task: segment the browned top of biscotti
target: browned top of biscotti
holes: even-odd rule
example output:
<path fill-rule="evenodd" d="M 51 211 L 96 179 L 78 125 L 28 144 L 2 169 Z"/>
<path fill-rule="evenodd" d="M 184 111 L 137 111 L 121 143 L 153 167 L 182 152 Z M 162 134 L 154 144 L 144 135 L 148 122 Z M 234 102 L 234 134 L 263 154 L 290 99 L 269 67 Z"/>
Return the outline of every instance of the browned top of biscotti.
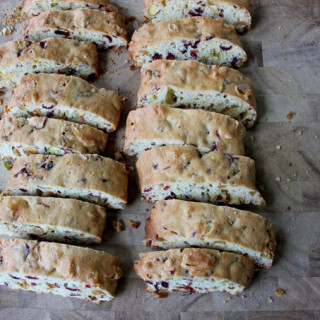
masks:
<path fill-rule="evenodd" d="M 186 276 L 187 273 L 191 277 L 207 278 L 214 277 L 229 280 L 245 287 L 249 284 L 254 272 L 254 263 L 252 259 L 236 254 L 207 249 L 194 249 L 188 248 L 183 250 L 179 249 L 173 249 L 165 251 L 142 253 L 140 255 L 141 260 L 135 261 L 134 268 L 137 273 L 142 279 L 146 281 L 150 280 L 167 279 Z"/>
<path fill-rule="evenodd" d="M 52 146 L 65 149 L 66 151 L 71 150 L 74 152 L 95 154 L 96 153 L 103 153 L 107 145 L 108 135 L 97 129 L 84 125 L 67 121 L 40 117 L 34 117 L 26 119 L 20 118 L 5 117 L 0 122 L 0 143 L 7 144 L 5 143 L 20 144 L 24 146 L 45 147 Z"/>
<path fill-rule="evenodd" d="M 209 37 L 214 37 L 228 40 L 242 47 L 240 40 L 233 26 L 229 25 L 224 25 L 223 21 L 209 18 L 199 17 L 194 17 L 185 19 L 153 23 L 146 23 L 139 29 L 134 32 L 132 39 L 129 45 L 129 52 L 134 61 L 138 55 L 140 50 L 146 46 L 168 41 L 173 41 L 181 39 L 195 40 L 200 39 L 200 41 L 204 40 Z"/>
<path fill-rule="evenodd" d="M 101 238 L 105 226 L 106 214 L 105 208 L 91 203 L 73 199 L 68 199 L 32 196 L 5 196 L 0 201 L 0 222 L 5 223 L 43 225 L 49 225 L 62 228 L 69 228 L 81 232 L 87 233 L 95 237 Z"/>
<path fill-rule="evenodd" d="M 248 211 L 245 211 L 225 206 L 217 206 L 210 204 L 177 200 L 161 200 L 156 202 L 150 213 L 150 219 L 146 220 L 145 232 L 145 241 L 160 241 L 169 237 L 196 239 L 200 239 L 205 242 L 210 239 L 216 239 L 240 245 L 265 255 L 269 259 L 273 259 L 276 246 L 275 236 L 272 224 L 261 216 Z"/>
<path fill-rule="evenodd" d="M 26 37 L 30 34 L 47 29 L 60 29 L 64 31 L 71 31 L 84 29 L 89 32 L 100 32 L 110 36 L 114 36 L 122 38 L 126 43 L 126 37 L 127 33 L 125 28 L 124 17 L 116 12 L 107 12 L 98 10 L 84 9 L 75 9 L 77 10 L 55 11 L 49 11 L 41 13 L 41 14 L 30 19 L 24 30 L 24 33 Z"/>
<path fill-rule="evenodd" d="M 81 247 L 55 243 L 33 241 L 33 240 L 12 239 L 0 240 L 0 246 L 2 262 L 0 266 L 0 273 L 17 273 L 31 275 L 35 275 L 58 278 L 67 281 L 75 281 L 99 287 L 108 291 L 114 296 L 116 286 L 116 282 L 122 275 L 118 258 L 104 252 Z"/>
<path fill-rule="evenodd" d="M 98 56 L 96 46 L 92 43 L 84 41 L 56 38 L 47 38 L 40 42 L 35 42 L 24 40 L 11 41 L 6 43 L 0 47 L 0 67 L 5 67 L 9 65 L 15 65 L 26 61 L 35 62 L 41 60 L 52 62 L 55 64 L 67 65 L 71 67 L 79 65 L 85 65 L 89 67 L 96 76 L 99 74 L 98 61 Z"/>
<path fill-rule="evenodd" d="M 245 156 L 231 156 L 222 152 L 216 151 L 204 154 L 201 158 L 195 146 L 164 146 L 144 152 L 137 161 L 136 165 L 139 178 L 140 191 L 153 185 L 173 183 L 219 183 L 222 188 L 235 186 L 251 190 L 261 198 L 261 206 L 266 205 L 255 185 L 255 161 Z"/>
<path fill-rule="evenodd" d="M 127 172 L 123 164 L 108 158 L 96 155 L 71 154 L 67 154 L 62 157 L 42 155 L 31 155 L 27 157 L 17 159 L 14 163 L 7 185 L 6 194 L 10 194 L 10 190 L 23 187 L 27 188 L 30 187 L 45 186 L 80 189 L 87 189 L 89 193 L 95 191 L 108 194 L 126 202 L 127 198 Z"/>
<path fill-rule="evenodd" d="M 218 5 L 221 4 L 227 3 L 233 5 L 239 6 L 241 8 L 245 8 L 250 12 L 252 8 L 253 5 L 251 0 L 215 0 L 211 1 L 211 2 Z M 163 0 L 144 0 L 144 11 L 145 17 L 147 14 L 146 9 L 150 7 L 152 4 L 163 3 Z M 190 1 L 198 2 L 198 0 L 188 0 L 188 1 L 192 2 Z M 171 0 L 166 0 L 166 1 L 170 1 Z"/>
<path fill-rule="evenodd" d="M 138 102 L 147 94 L 155 88 L 169 87 L 193 91 L 216 91 L 222 94 L 230 95 L 247 103 L 256 110 L 255 90 L 251 80 L 237 70 L 228 67 L 208 66 L 193 60 L 185 61 L 156 60 L 144 67 L 141 71 L 141 76 L 140 87 L 138 93 Z"/>
<path fill-rule="evenodd" d="M 121 110 L 121 100 L 118 94 L 113 91 L 102 88 L 98 89 L 86 81 L 77 77 L 55 74 L 30 74 L 22 78 L 19 85 L 15 88 L 5 109 L 5 113 L 10 113 L 11 109 L 17 106 L 37 106 L 45 104 L 56 106 L 72 107 L 82 111 L 89 112 L 102 118 L 110 122 L 113 127 L 111 131 L 115 130 L 119 121 Z"/>
<path fill-rule="evenodd" d="M 159 105 L 153 105 L 131 111 L 128 116 L 126 126 L 126 137 L 124 149 L 128 148 L 135 141 L 158 139 L 171 142 L 170 144 L 184 144 L 193 145 L 203 152 L 209 152 L 213 150 L 219 150 L 231 154 L 244 155 L 244 150 L 243 139 L 246 132 L 244 126 L 237 121 L 228 116 L 202 110 L 186 110 L 176 109 Z M 175 141 L 180 143 L 174 143 Z"/>

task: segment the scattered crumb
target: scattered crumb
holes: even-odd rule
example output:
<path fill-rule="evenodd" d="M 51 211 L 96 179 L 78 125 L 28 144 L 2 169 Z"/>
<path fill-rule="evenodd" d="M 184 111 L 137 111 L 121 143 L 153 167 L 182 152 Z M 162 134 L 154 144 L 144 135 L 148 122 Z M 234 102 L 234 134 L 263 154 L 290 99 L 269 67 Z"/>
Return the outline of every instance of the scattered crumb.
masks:
<path fill-rule="evenodd" d="M 298 131 L 297 134 L 297 136 L 300 136 L 304 133 L 302 131 Z"/>
<path fill-rule="evenodd" d="M 287 61 L 288 59 L 285 57 L 282 58 L 283 61 Z"/>
<path fill-rule="evenodd" d="M 152 295 L 158 299 L 160 299 L 168 297 L 168 293 L 162 292 L 152 292 Z"/>
<path fill-rule="evenodd" d="M 278 288 L 275 292 L 275 293 L 277 297 L 282 297 L 286 292 L 282 289 Z"/>
<path fill-rule="evenodd" d="M 148 213 L 149 211 L 149 209 L 147 207 L 145 210 L 145 213 Z"/>
<path fill-rule="evenodd" d="M 11 34 L 15 31 L 15 27 L 13 26 L 7 26 L 9 27 L 5 27 L 3 28 L 1 33 L 5 36 L 7 36 Z"/>
<path fill-rule="evenodd" d="M 129 220 L 128 223 L 129 226 L 137 229 L 140 225 L 142 223 L 138 221 Z"/>
<path fill-rule="evenodd" d="M 288 116 L 286 116 L 288 120 L 292 119 L 296 114 L 295 112 L 291 111 L 286 115 Z"/>
<path fill-rule="evenodd" d="M 273 298 L 271 296 L 267 296 L 269 297 L 267 298 L 269 303 L 273 303 Z"/>
<path fill-rule="evenodd" d="M 124 161 L 124 159 L 122 155 L 118 150 L 116 153 L 115 151 L 114 157 L 115 155 L 115 160 L 120 161 Z"/>
<path fill-rule="evenodd" d="M 265 118 L 264 121 L 268 121 L 268 118 Z"/>
<path fill-rule="evenodd" d="M 288 178 L 287 181 L 288 182 L 290 182 L 292 180 Z"/>
<path fill-rule="evenodd" d="M 294 172 L 294 177 L 297 177 L 297 172 Z"/>
<path fill-rule="evenodd" d="M 264 95 L 262 94 L 260 94 L 259 97 L 260 99 L 264 99 Z"/>
<path fill-rule="evenodd" d="M 287 36 L 288 35 L 284 34 L 283 33 L 282 38 L 286 38 Z"/>
<path fill-rule="evenodd" d="M 278 29 L 281 30 L 282 28 L 282 26 L 279 26 Z"/>
<path fill-rule="evenodd" d="M 0 105 L 4 104 L 3 103 L 3 100 L 1 98 L 0 100 Z"/>
<path fill-rule="evenodd" d="M 251 141 L 255 141 L 255 136 L 251 135 L 253 136 L 250 136 Z"/>
<path fill-rule="evenodd" d="M 0 97 L 2 97 L 5 93 L 1 91 L 0 92 Z"/>
<path fill-rule="evenodd" d="M 244 299 L 247 297 L 244 295 L 242 295 L 241 298 Z"/>
<path fill-rule="evenodd" d="M 113 227 L 114 231 L 119 232 L 121 232 L 125 230 L 125 226 L 122 220 L 113 220 L 112 223 L 112 229 Z"/>
<path fill-rule="evenodd" d="M 263 192 L 265 188 L 265 186 L 264 185 L 260 185 L 259 188 L 261 192 Z"/>
<path fill-rule="evenodd" d="M 292 132 L 296 132 L 296 129 L 292 129 Z"/>
<path fill-rule="evenodd" d="M 279 182 L 280 180 L 281 182 L 281 178 L 279 176 L 274 179 Z"/>
<path fill-rule="evenodd" d="M 275 149 L 280 150 L 281 148 L 281 146 L 279 145 L 275 147 L 277 148 Z"/>
<path fill-rule="evenodd" d="M 291 210 L 291 206 L 289 206 L 287 208 L 289 212 Z"/>
<path fill-rule="evenodd" d="M 289 164 L 290 168 L 292 165 L 291 161 Z"/>

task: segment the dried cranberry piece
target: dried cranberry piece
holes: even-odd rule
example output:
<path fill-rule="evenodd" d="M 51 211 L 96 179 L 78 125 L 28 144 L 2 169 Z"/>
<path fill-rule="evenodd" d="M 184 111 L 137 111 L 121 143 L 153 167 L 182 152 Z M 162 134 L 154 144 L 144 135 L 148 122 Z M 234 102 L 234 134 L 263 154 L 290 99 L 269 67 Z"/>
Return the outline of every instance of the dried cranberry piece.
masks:
<path fill-rule="evenodd" d="M 57 105 L 52 104 L 54 105 L 49 106 L 49 107 L 42 105 L 42 108 L 47 109 L 52 109 Z"/>
<path fill-rule="evenodd" d="M 42 41 L 40 42 L 39 43 L 40 47 L 43 49 L 45 49 L 47 46 L 47 41 Z"/>
<path fill-rule="evenodd" d="M 211 151 L 218 151 L 218 148 L 216 142 L 214 141 L 211 148 Z"/>
<path fill-rule="evenodd" d="M 198 46 L 200 42 L 200 38 L 199 38 L 193 43 L 195 44 L 191 44 L 191 47 L 194 49 L 196 49 Z"/>
<path fill-rule="evenodd" d="M 166 170 L 170 168 L 170 166 L 168 166 L 163 169 L 164 170 Z"/>
<path fill-rule="evenodd" d="M 26 277 L 27 279 L 38 280 L 38 278 L 37 277 L 27 276 Z"/>
<path fill-rule="evenodd" d="M 231 45 L 228 47 L 224 46 L 221 44 L 220 46 L 221 50 L 226 51 L 230 50 L 232 47 L 232 45 Z"/>
<path fill-rule="evenodd" d="M 65 37 L 70 37 L 70 32 L 65 30 L 58 30 L 60 29 L 54 31 L 56 32 L 53 32 L 57 35 L 61 35 Z"/>
<path fill-rule="evenodd" d="M 192 58 L 197 59 L 198 57 L 198 52 L 196 51 L 190 51 L 190 55 Z"/>
<path fill-rule="evenodd" d="M 170 274 L 173 275 L 175 274 L 176 270 L 177 269 L 172 269 L 174 270 L 170 270 Z"/>
<path fill-rule="evenodd" d="M 144 189 L 144 192 L 149 192 L 154 188 L 150 187 L 152 188 Z"/>
<path fill-rule="evenodd" d="M 27 192 L 27 190 L 22 188 L 18 189 L 23 192 Z"/>
<path fill-rule="evenodd" d="M 157 144 L 154 142 L 152 142 L 151 145 L 154 146 Z"/>
<path fill-rule="evenodd" d="M 208 41 L 214 38 L 213 36 L 207 36 L 205 40 Z"/>
<path fill-rule="evenodd" d="M 201 8 L 195 8 L 194 10 L 190 10 L 188 13 L 191 17 L 198 16 L 202 16 L 203 13 L 203 9 Z"/>
<path fill-rule="evenodd" d="M 237 57 L 234 57 L 231 62 L 230 65 L 233 67 L 237 67 L 237 63 L 238 61 Z"/>
<path fill-rule="evenodd" d="M 32 286 L 36 286 L 38 284 L 33 282 L 31 284 Z"/>
<path fill-rule="evenodd" d="M 112 44 L 112 38 L 108 35 L 103 35 L 103 37 L 107 38 L 110 44 L 111 42 Z"/>
<path fill-rule="evenodd" d="M 31 175 L 26 168 L 21 169 L 18 173 L 17 172 L 14 176 L 14 178 L 16 178 L 21 174 L 26 174 L 29 178 Z M 27 191 L 28 190 L 22 189 L 19 190 L 23 191 L 23 190 Z"/>
<path fill-rule="evenodd" d="M 1 265 L 3 261 L 3 257 L 1 255 L 0 259 L 0 263 Z"/>
<path fill-rule="evenodd" d="M 154 60 L 158 60 L 162 59 L 162 54 L 155 53 L 152 57 L 153 62 Z"/>
<path fill-rule="evenodd" d="M 223 199 L 221 195 L 219 195 L 216 197 L 216 201 L 222 201 Z"/>
<path fill-rule="evenodd" d="M 190 292 L 188 293 L 194 293 L 195 291 L 192 287 L 188 286 L 182 286 L 180 287 L 177 288 L 180 289 Z"/>
<path fill-rule="evenodd" d="M 170 187 L 171 186 L 166 186 L 165 185 L 164 190 L 168 190 Z"/>
<path fill-rule="evenodd" d="M 67 286 L 69 285 L 65 284 L 64 285 L 64 286 L 67 290 L 72 291 L 80 291 L 80 290 L 76 288 L 71 288 Z"/>
<path fill-rule="evenodd" d="M 42 123 L 42 125 L 41 123 L 39 127 L 35 126 L 33 126 L 36 130 L 40 130 L 44 128 L 46 124 L 47 120 L 47 118 L 45 118 Z"/>
<path fill-rule="evenodd" d="M 153 168 L 156 170 L 158 168 L 158 164 L 154 164 L 156 165 L 153 165 Z"/>
<path fill-rule="evenodd" d="M 168 282 L 164 281 L 163 282 L 162 280 L 161 285 L 163 288 L 168 288 L 169 286 Z"/>
<path fill-rule="evenodd" d="M 37 204 L 45 207 L 50 208 L 50 206 L 45 204 L 41 202 L 37 202 Z"/>
<path fill-rule="evenodd" d="M 17 280 L 20 280 L 20 278 L 12 275 L 10 273 L 9 275 L 10 277 Z"/>
<path fill-rule="evenodd" d="M 51 170 L 54 166 L 54 162 L 52 161 L 48 161 L 50 162 L 45 162 L 40 165 L 40 168 L 46 170 Z"/>
<path fill-rule="evenodd" d="M 26 260 L 30 252 L 30 246 L 27 244 L 26 243 L 25 250 L 25 258 Z"/>
<path fill-rule="evenodd" d="M 84 286 L 87 288 L 91 288 L 91 286 L 89 285 Z"/>
<path fill-rule="evenodd" d="M 165 58 L 168 60 L 175 60 L 176 58 L 176 56 L 171 53 L 168 53 L 167 57 Z"/>
<path fill-rule="evenodd" d="M 19 49 L 17 53 L 17 57 L 20 57 L 23 50 L 24 49 Z"/>

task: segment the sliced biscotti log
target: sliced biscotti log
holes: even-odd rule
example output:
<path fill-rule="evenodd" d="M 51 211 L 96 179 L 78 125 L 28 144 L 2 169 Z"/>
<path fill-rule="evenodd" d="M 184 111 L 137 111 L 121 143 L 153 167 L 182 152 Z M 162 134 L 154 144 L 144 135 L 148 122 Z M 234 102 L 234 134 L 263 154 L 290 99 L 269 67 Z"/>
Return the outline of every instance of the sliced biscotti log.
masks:
<path fill-rule="evenodd" d="M 90 203 L 78 200 L 46 197 L 28 196 L 17 196 L 13 197 L 9 196 L 0 199 L 0 233 L 6 235 L 18 238 L 31 239 L 39 239 L 51 241 L 73 243 L 101 243 L 102 236 L 106 221 L 106 211 L 103 207 Z"/>
<path fill-rule="evenodd" d="M 128 181 L 127 172 L 123 164 L 113 160 L 96 155 L 68 154 L 62 157 L 48 155 L 31 155 L 28 157 L 20 158 L 15 161 L 7 184 L 6 195 L 36 195 L 80 199 L 100 205 L 118 209 L 124 208 L 127 200 L 127 189 Z"/>
<path fill-rule="evenodd" d="M 206 153 L 212 151 L 221 151 L 229 154 L 238 155 L 244 155 L 244 146 L 243 141 L 246 131 L 243 125 L 229 117 L 224 115 L 202 110 L 187 110 L 175 109 L 159 105 L 153 105 L 138 109 L 129 113 L 126 124 L 126 129 L 124 151 L 129 155 L 136 155 L 140 156 L 142 152 L 157 147 L 165 145 L 193 145 L 202 153 Z"/>
<path fill-rule="evenodd" d="M 6 157 L 16 158 L 33 154 L 44 154 L 63 155 L 69 153 L 77 153 L 100 154 L 104 153 L 108 139 L 108 135 L 99 130 L 86 125 L 71 122 L 62 120 L 52 119 L 42 117 L 20 118 L 5 117 L 0 122 L 0 155 Z"/>
<path fill-rule="evenodd" d="M 119 10 L 114 5 L 110 4 L 108 0 L 26 0 L 23 7 L 22 12 L 29 16 L 36 16 L 43 12 L 48 11 L 58 11 L 73 10 L 81 8 L 86 8 L 104 11 L 109 12 L 113 12 L 113 11 L 117 12 Z"/>
<path fill-rule="evenodd" d="M 115 131 L 119 121 L 121 110 L 121 100 L 118 94 L 113 91 L 102 88 L 98 89 L 86 81 L 77 77 L 54 74 L 31 74 L 22 78 L 20 84 L 15 88 L 5 109 L 4 116 L 25 117 L 41 116 L 67 120 L 91 126 L 109 132 Z"/>
<path fill-rule="evenodd" d="M 238 32 L 243 34 L 251 28 L 251 18 L 252 0 L 170 0 L 144 0 L 144 8 L 143 12 L 145 20 L 154 22 L 175 20 L 197 16 L 209 17 L 216 19 L 222 19 L 226 24 L 233 25 Z"/>
<path fill-rule="evenodd" d="M 171 107 L 203 109 L 225 114 L 234 118 L 249 128 L 253 125 L 257 115 L 257 111 L 254 86 L 250 80 L 237 70 L 226 67 L 209 66 L 195 61 L 180 61 L 158 60 L 149 64 L 141 70 L 141 76 L 140 87 L 138 93 L 138 106 L 140 107 L 152 104 L 161 104 L 165 106 Z"/>
<path fill-rule="evenodd" d="M 265 206 L 265 202 L 261 195 L 255 186 L 255 163 L 252 159 L 242 156 L 232 156 L 219 151 L 215 151 L 207 153 L 201 156 L 194 146 L 164 146 L 144 152 L 136 162 L 140 190 L 145 200 L 149 201 L 173 199 L 190 200 L 215 203 L 220 203 L 237 205 L 244 204 L 252 204 L 260 206 Z"/>
<path fill-rule="evenodd" d="M 135 261 L 134 268 L 137 273 L 147 284 L 146 291 L 157 293 L 159 291 L 181 291 L 207 293 L 217 291 L 224 291 L 234 295 L 241 293 L 249 284 L 253 276 L 254 270 L 254 262 L 252 259 L 236 254 L 208 249 L 195 249 L 187 248 L 183 250 L 179 249 L 173 249 L 165 251 L 142 253 L 139 255 L 141 260 Z"/>
<path fill-rule="evenodd" d="M 73 75 L 84 78 L 90 78 L 98 75 L 98 53 L 95 45 L 89 42 L 66 39 L 49 38 L 39 42 L 34 42 L 27 40 L 21 40 L 8 42 L 0 47 L 0 87 L 13 87 L 20 82 L 21 78 L 27 74 L 42 73 L 60 73 L 69 75 Z"/>
<path fill-rule="evenodd" d="M 98 303 L 102 301 L 110 301 L 115 295 L 117 285 L 117 281 L 122 275 L 119 259 L 105 252 L 91 249 L 63 244 L 20 239 L 8 239 L 0 241 L 1 258 L 0 271 L 0 284 L 5 285 L 13 289 L 19 289 L 41 293 L 51 293 L 61 295 L 67 297 L 74 297 Z"/>
<path fill-rule="evenodd" d="M 218 249 L 242 254 L 251 257 L 260 267 L 269 268 L 272 266 L 276 245 L 275 236 L 271 222 L 256 214 L 246 211 L 224 206 L 217 206 L 210 204 L 177 200 L 162 200 L 156 202 L 150 213 L 150 218 L 146 221 L 145 230 L 145 244 L 154 248 L 182 248 L 191 246 Z"/>
<path fill-rule="evenodd" d="M 135 32 L 129 45 L 129 52 L 132 58 L 139 67 L 144 66 L 154 60 L 196 60 L 208 64 L 223 65 L 235 67 L 240 67 L 246 61 L 247 56 L 235 31 L 233 26 L 223 24 L 223 21 L 200 17 L 195 17 L 186 19 L 145 24 Z"/>
<path fill-rule="evenodd" d="M 85 9 L 78 9 L 71 11 L 48 11 L 30 19 L 24 30 L 24 38 L 37 41 L 40 41 L 46 38 L 62 38 L 75 39 L 83 41 L 89 41 L 95 43 L 100 49 L 106 49 L 113 46 L 118 47 L 127 46 L 127 33 L 125 28 L 123 16 L 115 12 L 106 12 L 97 10 Z"/>

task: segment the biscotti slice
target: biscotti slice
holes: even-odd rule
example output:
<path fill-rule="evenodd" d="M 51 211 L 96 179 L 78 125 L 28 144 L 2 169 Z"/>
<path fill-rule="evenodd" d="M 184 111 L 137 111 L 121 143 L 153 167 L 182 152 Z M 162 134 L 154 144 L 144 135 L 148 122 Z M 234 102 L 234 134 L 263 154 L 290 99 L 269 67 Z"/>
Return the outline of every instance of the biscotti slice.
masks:
<path fill-rule="evenodd" d="M 42 73 L 60 73 L 69 75 L 73 75 L 84 78 L 90 78 L 98 76 L 98 53 L 95 45 L 89 42 L 66 39 L 49 38 L 39 42 L 34 42 L 27 40 L 21 40 L 8 42 L 0 47 L 0 87 L 13 87 L 20 82 L 21 78 L 27 74 Z"/>
<path fill-rule="evenodd" d="M 201 156 L 194 146 L 164 146 L 144 152 L 136 162 L 140 190 L 145 200 L 149 201 L 173 199 L 192 200 L 206 202 L 236 205 L 245 204 L 253 204 L 261 207 L 265 206 L 265 202 L 255 185 L 255 163 L 252 159 L 242 156 L 232 156 L 219 151 L 215 151 L 207 153 Z"/>
<path fill-rule="evenodd" d="M 73 10 L 81 8 L 87 8 L 91 9 L 104 11 L 109 12 L 113 12 L 113 11 L 117 12 L 118 10 L 114 5 L 110 4 L 108 0 L 26 0 L 23 7 L 22 12 L 29 16 L 36 16 L 43 12 L 48 11 L 58 11 Z"/>
<path fill-rule="evenodd" d="M 67 297 L 74 297 L 98 303 L 102 301 L 110 301 L 115 295 L 117 285 L 117 281 L 122 275 L 119 259 L 105 252 L 86 248 L 62 244 L 19 239 L 8 239 L 0 241 L 1 258 L 0 271 L 0 284 L 5 285 L 13 289 L 19 289 L 41 293 L 51 293 L 61 295 Z"/>
<path fill-rule="evenodd" d="M 146 221 L 145 230 L 145 244 L 154 248 L 158 248 L 170 249 L 168 248 L 201 247 L 219 249 L 242 254 L 251 258 L 261 267 L 268 268 L 272 266 L 276 246 L 275 235 L 273 229 L 272 224 L 261 216 L 250 212 L 224 206 L 218 206 L 202 203 L 177 200 L 162 200 L 156 202 L 150 213 L 150 218 Z"/>
<path fill-rule="evenodd" d="M 223 20 L 225 24 L 233 25 L 238 32 L 243 34 L 251 29 L 251 16 L 252 0 L 200 0 L 202 1 L 194 0 L 144 0 L 144 8 L 143 12 L 145 20 L 154 22 L 175 20 L 197 16 L 200 16 Z"/>
<path fill-rule="evenodd" d="M 97 129 L 88 126 L 67 121 L 41 117 L 23 118 L 4 117 L 0 122 L 0 155 L 4 157 L 18 158 L 32 154 L 44 154 L 63 155 L 69 153 L 77 153 L 100 154 L 104 153 L 108 139 L 108 135 Z"/>
<path fill-rule="evenodd" d="M 31 40 L 40 41 L 46 38 L 61 38 L 75 39 L 83 41 L 89 41 L 94 43 L 101 49 L 106 49 L 113 46 L 118 47 L 127 46 L 127 34 L 124 23 L 124 18 L 119 14 L 115 12 L 106 12 L 97 10 L 85 9 L 79 9 L 71 11 L 48 11 L 30 19 L 24 30 L 24 37 Z"/>
<path fill-rule="evenodd" d="M 3 197 L 0 201 L 0 234 L 27 239 L 40 239 L 50 241 L 73 243 L 84 243 L 88 244 L 97 243 L 101 243 L 102 236 L 106 221 L 106 211 L 103 207 L 79 200 L 44 197 L 17 196 L 15 197 Z"/>
<path fill-rule="evenodd" d="M 96 155 L 68 154 L 62 157 L 48 155 L 30 155 L 29 157 L 19 158 L 14 162 L 7 185 L 6 195 L 29 195 L 52 196 L 66 198 L 71 198 L 83 200 L 100 205 L 118 209 L 124 208 L 127 200 L 127 189 L 128 181 L 127 172 L 123 164 L 114 160 Z"/>
<path fill-rule="evenodd" d="M 159 105 L 152 105 L 130 112 L 127 119 L 126 127 L 124 151 L 129 155 L 135 155 L 140 156 L 142 152 L 157 147 L 165 145 L 193 145 L 202 153 L 206 153 L 212 151 L 221 151 L 229 154 L 238 155 L 244 155 L 244 149 L 243 140 L 246 131 L 243 125 L 229 117 L 224 115 L 202 110 L 187 110 L 175 109 Z"/>
<path fill-rule="evenodd" d="M 224 291 L 234 295 L 241 293 L 249 284 L 253 276 L 254 270 L 254 263 L 252 259 L 236 254 L 208 249 L 194 249 L 188 248 L 183 250 L 177 249 L 173 249 L 165 251 L 142 253 L 139 255 L 141 260 L 135 261 L 134 268 L 137 273 L 147 284 L 146 292 L 147 291 L 156 293 L 160 291 L 180 291 L 206 293 L 218 291 Z"/>
<path fill-rule="evenodd" d="M 118 94 L 113 91 L 102 88 L 98 89 L 86 81 L 77 77 L 54 74 L 32 74 L 23 77 L 19 85 L 15 88 L 5 109 L 5 116 L 22 117 L 26 117 L 41 116 L 67 120 L 87 125 L 101 129 L 107 132 L 115 131 L 119 121 L 121 110 L 121 100 Z"/>
<path fill-rule="evenodd" d="M 235 67 L 241 67 L 246 60 L 247 56 L 233 26 L 223 24 L 223 21 L 200 17 L 196 17 L 186 19 L 145 24 L 135 32 L 129 45 L 129 52 L 132 58 L 139 67 L 144 66 L 154 60 L 196 60 L 211 65 L 223 65 Z"/>
<path fill-rule="evenodd" d="M 140 87 L 138 93 L 138 106 L 140 107 L 152 104 L 160 104 L 170 107 L 203 109 L 208 111 L 212 111 L 228 115 L 242 123 L 247 127 L 252 127 L 257 116 L 257 111 L 254 86 L 251 81 L 238 71 L 227 67 L 207 66 L 196 61 L 180 61 L 158 60 L 149 64 L 141 70 L 141 76 Z"/>

